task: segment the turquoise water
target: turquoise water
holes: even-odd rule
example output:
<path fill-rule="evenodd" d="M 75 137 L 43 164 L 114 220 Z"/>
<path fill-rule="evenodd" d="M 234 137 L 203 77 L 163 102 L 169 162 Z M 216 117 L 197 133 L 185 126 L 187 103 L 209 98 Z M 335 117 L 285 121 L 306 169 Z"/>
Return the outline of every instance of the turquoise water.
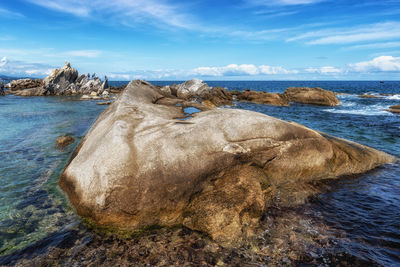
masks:
<path fill-rule="evenodd" d="M 68 225 L 76 219 L 72 211 L 65 208 L 63 197 L 57 189 L 58 176 L 73 149 L 104 108 L 91 101 L 76 101 L 72 98 L 62 97 L 37 97 L 25 98 L 9 95 L 0 98 L 0 123 L 1 127 L 0 146 L 0 255 L 4 255 L 38 241 Z M 57 137 L 64 134 L 70 134 L 77 139 L 74 144 L 62 150 L 56 149 L 55 144 Z"/>
<path fill-rule="evenodd" d="M 25 98 L 13 96 L 0 97 L 0 189 L 0 264 L 8 264 L 10 254 L 16 257 L 29 253 L 22 248 L 31 245 L 31 250 L 38 250 L 64 239 L 72 226 L 79 224 L 79 219 L 68 206 L 62 193 L 58 190 L 57 183 L 61 171 L 75 147 L 105 107 L 96 105 L 94 101 L 77 101 L 73 98 L 63 97 L 37 97 Z M 322 254 L 330 253 L 333 257 L 340 254 L 361 260 L 366 264 L 374 265 L 395 266 L 400 264 L 400 168 L 399 164 L 385 166 L 355 178 L 345 179 L 326 184 L 327 192 L 318 196 L 306 207 L 310 214 L 332 228 L 332 234 L 336 239 L 336 245 L 328 251 L 313 252 L 314 257 L 326 257 Z M 290 107 L 278 107 L 242 102 L 237 102 L 233 108 L 242 108 L 256 111 L 286 120 L 294 121 L 324 132 L 374 147 L 400 157 L 400 116 L 384 111 L 391 105 L 400 104 L 400 82 L 312 82 L 207 82 L 212 86 L 221 86 L 233 90 L 251 89 L 260 91 L 283 92 L 288 86 L 318 86 L 335 91 L 350 94 L 338 96 L 343 105 L 336 107 L 323 107 L 295 104 Z M 57 137 L 67 133 L 76 138 L 75 143 L 63 150 L 56 149 L 55 144 Z M 363 93 L 370 93 L 379 95 L 380 99 L 364 99 L 357 96 Z M 174 82 L 153 82 L 158 85 L 170 84 Z M 391 94 L 386 97 L 378 94 Z"/>

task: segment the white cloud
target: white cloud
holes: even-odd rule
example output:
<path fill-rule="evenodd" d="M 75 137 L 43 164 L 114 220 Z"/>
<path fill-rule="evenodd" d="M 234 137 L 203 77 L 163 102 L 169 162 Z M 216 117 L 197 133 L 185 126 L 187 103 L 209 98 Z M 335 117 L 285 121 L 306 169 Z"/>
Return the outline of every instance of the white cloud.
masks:
<path fill-rule="evenodd" d="M 106 0 L 26 0 L 32 3 L 43 7 L 61 12 L 70 14 L 81 17 L 90 17 L 94 19 L 113 20 L 118 20 L 123 24 L 130 26 L 132 22 L 139 23 L 144 21 L 159 25 L 167 25 L 182 28 L 190 28 L 194 26 L 189 16 L 185 14 L 182 6 L 174 5 L 170 4 L 163 0 L 114 0 L 110 1 Z"/>
<path fill-rule="evenodd" d="M 325 67 L 312 68 L 312 67 L 304 69 L 306 70 L 304 71 L 311 73 L 328 74 L 336 74 L 344 72 L 342 71 L 344 70 L 335 67 L 329 66 L 323 66 Z"/>
<path fill-rule="evenodd" d="M 295 74 L 299 72 L 295 70 L 288 70 L 282 67 L 278 66 L 268 66 L 266 65 L 256 66 L 252 64 L 244 64 L 240 65 L 236 64 L 230 64 L 230 65 L 219 67 L 200 67 L 193 69 L 190 73 L 193 75 L 208 76 L 212 76 L 216 77 L 221 76 L 251 76 L 263 74 L 269 75 L 284 74 Z"/>
<path fill-rule="evenodd" d="M 69 51 L 62 53 L 68 56 L 79 57 L 94 58 L 99 57 L 102 53 L 102 51 L 96 50 L 72 50 L 74 51 Z"/>
<path fill-rule="evenodd" d="M 360 42 L 371 41 L 391 40 L 400 38 L 400 22 L 386 22 L 384 23 L 380 23 L 365 25 L 361 25 L 356 27 L 334 28 L 328 28 L 323 30 L 313 31 L 307 32 L 287 39 L 288 42 L 292 41 L 305 40 L 306 44 L 313 45 L 336 44 L 347 44 Z"/>
<path fill-rule="evenodd" d="M 39 63 L 29 63 L 21 61 L 10 60 L 4 57 L 0 61 L 0 73 L 8 76 L 25 77 L 42 77 L 46 76 L 50 74 L 54 68 L 50 65 Z"/>
<path fill-rule="evenodd" d="M 400 57 L 386 56 L 381 56 L 373 59 L 369 61 L 360 62 L 352 64 L 348 64 L 352 71 L 361 72 L 400 72 Z"/>

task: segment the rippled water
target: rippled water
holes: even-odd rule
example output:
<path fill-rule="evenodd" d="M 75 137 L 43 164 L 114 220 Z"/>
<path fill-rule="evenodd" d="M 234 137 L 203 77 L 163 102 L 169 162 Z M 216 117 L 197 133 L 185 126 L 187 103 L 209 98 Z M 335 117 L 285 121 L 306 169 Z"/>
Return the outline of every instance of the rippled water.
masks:
<path fill-rule="evenodd" d="M 94 101 L 76 101 L 72 98 L 60 97 L 40 97 L 24 98 L 13 96 L 0 97 L 0 168 L 0 255 L 6 263 L 5 256 L 31 244 L 56 242 L 63 239 L 70 226 L 79 222 L 79 218 L 69 209 L 57 186 L 58 177 L 72 151 L 100 113 L 104 110 L 104 106 L 95 105 Z M 331 254 L 340 253 L 354 257 L 368 264 L 395 266 L 400 264 L 400 165 L 396 164 L 382 167 L 361 176 L 325 182 L 322 186 L 328 190 L 314 198 L 307 208 L 310 214 L 330 227 L 338 242 Z M 317 86 L 338 92 L 350 94 L 338 96 L 343 105 L 333 108 L 294 104 L 290 107 L 278 107 L 241 102 L 236 103 L 235 108 L 249 109 L 286 120 L 294 121 L 324 132 L 374 147 L 400 157 L 400 116 L 384 111 L 391 105 L 400 104 L 400 82 L 291 82 L 207 82 L 212 86 L 222 86 L 232 90 L 252 89 L 261 91 L 282 92 L 289 86 Z M 77 139 L 74 144 L 63 150 L 55 149 L 55 139 L 68 132 Z M 383 98 L 358 98 L 361 93 L 376 94 Z M 170 84 L 173 82 L 153 82 L 159 85 Z M 382 97 L 382 93 L 391 95 Z"/>
<path fill-rule="evenodd" d="M 76 219 L 73 213 L 65 208 L 64 199 L 57 188 L 58 175 L 71 154 L 73 148 L 79 141 L 104 107 L 97 105 L 93 102 L 75 101 L 71 98 L 63 97 L 38 97 L 26 98 L 9 95 L 0 98 L 0 123 L 1 127 L 0 146 L 0 255 L 4 255 L 38 241 L 57 231 L 71 223 Z M 66 133 L 70 134 L 77 139 L 74 145 L 62 150 L 56 149 L 55 144 L 57 137 Z"/>

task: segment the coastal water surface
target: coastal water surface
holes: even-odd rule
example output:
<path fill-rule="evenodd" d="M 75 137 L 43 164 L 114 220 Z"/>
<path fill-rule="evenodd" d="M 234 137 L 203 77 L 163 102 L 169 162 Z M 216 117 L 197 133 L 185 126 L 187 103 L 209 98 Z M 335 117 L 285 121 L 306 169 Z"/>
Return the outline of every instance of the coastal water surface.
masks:
<path fill-rule="evenodd" d="M 37 97 L 25 98 L 8 95 L 0 98 L 0 257 L 0 264 L 7 264 L 12 257 L 30 246 L 35 250 L 35 244 L 44 243 L 61 242 L 70 227 L 80 223 L 79 217 L 75 215 L 57 186 L 58 177 L 73 150 L 104 108 L 95 104 L 95 101 L 79 101 L 66 97 Z M 336 243 L 330 254 L 335 255 L 347 255 L 369 265 L 400 266 L 400 164 L 394 164 L 381 167 L 368 173 L 355 177 L 349 177 L 324 183 L 325 192 L 312 199 L 306 208 L 308 214 L 329 226 Z M 259 82 L 237 81 L 215 82 L 206 82 L 211 86 L 221 86 L 231 90 L 253 89 L 258 91 L 283 92 L 288 86 L 316 86 L 346 94 L 338 96 L 342 104 L 337 107 L 327 107 L 293 104 L 289 107 L 277 107 L 236 101 L 234 108 L 253 110 L 285 120 L 297 122 L 314 129 L 376 148 L 400 157 L 400 116 L 386 111 L 390 105 L 400 105 L 400 82 L 305 82 L 293 81 Z M 70 134 L 77 139 L 73 145 L 61 151 L 55 147 L 55 140 L 62 134 Z M 361 98 L 357 96 L 364 93 L 374 94 L 379 98 Z M 171 84 L 174 82 L 152 82 L 157 85 Z"/>

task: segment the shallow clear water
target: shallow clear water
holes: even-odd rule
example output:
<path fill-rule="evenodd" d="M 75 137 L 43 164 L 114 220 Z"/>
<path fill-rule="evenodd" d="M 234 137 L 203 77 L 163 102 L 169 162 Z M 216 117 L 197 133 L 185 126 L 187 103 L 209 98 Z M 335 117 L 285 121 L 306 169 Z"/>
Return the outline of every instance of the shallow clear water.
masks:
<path fill-rule="evenodd" d="M 0 182 L 0 256 L 38 241 L 59 230 L 75 220 L 74 213 L 65 208 L 63 197 L 57 189 L 58 176 L 74 147 L 104 108 L 90 101 L 75 101 L 71 98 L 63 97 L 36 97 L 26 98 L 9 95 L 0 98 Z M 57 137 L 67 133 L 72 135 L 76 140 L 74 144 L 62 150 L 56 149 L 55 144 Z"/>
<path fill-rule="evenodd" d="M 75 101 L 71 98 L 61 97 L 42 97 L 24 98 L 12 96 L 0 97 L 0 182 L 0 257 L 42 240 L 49 242 L 56 239 L 62 239 L 69 226 L 78 223 L 79 219 L 67 206 L 63 195 L 58 191 L 57 184 L 59 174 L 76 145 L 105 107 L 96 105 L 93 101 Z M 400 165 L 396 164 L 383 167 L 355 178 L 348 178 L 325 183 L 327 191 L 312 200 L 308 208 L 310 214 L 323 221 L 333 229 L 332 235 L 337 235 L 337 244 L 333 253 L 344 253 L 374 264 L 393 266 L 400 264 Z M 391 105 L 400 104 L 400 82 L 306 82 L 234 82 L 207 82 L 211 86 L 221 86 L 233 90 L 251 89 L 260 91 L 283 92 L 288 86 L 317 86 L 338 92 L 348 93 L 351 95 L 339 95 L 342 105 L 334 108 L 294 104 L 290 107 L 279 107 L 241 102 L 237 102 L 233 108 L 240 108 L 252 110 L 286 120 L 294 121 L 324 132 L 374 147 L 400 157 L 400 116 L 384 111 Z M 68 132 L 77 139 L 75 143 L 64 150 L 55 149 L 55 139 Z M 364 93 L 395 94 L 376 99 L 364 99 L 357 96 Z M 157 85 L 171 84 L 174 82 L 153 82 Z"/>

